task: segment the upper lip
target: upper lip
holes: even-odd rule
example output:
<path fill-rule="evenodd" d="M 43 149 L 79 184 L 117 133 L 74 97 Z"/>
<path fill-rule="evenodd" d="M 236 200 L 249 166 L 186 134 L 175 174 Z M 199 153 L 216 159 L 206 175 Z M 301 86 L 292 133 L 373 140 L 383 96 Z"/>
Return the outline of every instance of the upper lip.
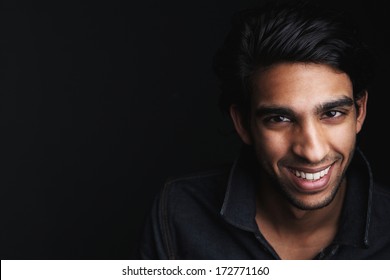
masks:
<path fill-rule="evenodd" d="M 322 167 L 314 168 L 315 169 L 311 168 L 304 167 L 300 168 L 302 167 L 289 167 L 290 170 L 295 171 L 300 171 L 306 173 L 316 173 L 326 169 L 332 165 L 333 164 L 330 164 Z"/>

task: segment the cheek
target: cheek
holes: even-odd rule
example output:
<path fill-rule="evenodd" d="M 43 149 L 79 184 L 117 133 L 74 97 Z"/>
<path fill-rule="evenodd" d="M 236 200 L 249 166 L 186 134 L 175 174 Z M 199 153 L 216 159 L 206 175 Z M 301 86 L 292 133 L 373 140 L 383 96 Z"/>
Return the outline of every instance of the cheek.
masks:
<path fill-rule="evenodd" d="M 349 122 L 342 126 L 335 127 L 335 128 L 331 130 L 328 136 L 329 141 L 333 143 L 333 146 L 338 147 L 340 148 L 338 149 L 349 149 L 355 145 L 356 139 L 357 130 L 357 126 L 355 122 Z"/>
<path fill-rule="evenodd" d="M 284 157 L 288 152 L 288 143 L 286 143 L 286 137 L 282 137 L 282 135 L 268 132 L 269 133 L 264 133 L 260 131 L 255 135 L 254 140 L 254 144 L 256 152 L 259 157 L 263 162 L 266 161 L 273 165 L 277 165 L 278 160 Z"/>

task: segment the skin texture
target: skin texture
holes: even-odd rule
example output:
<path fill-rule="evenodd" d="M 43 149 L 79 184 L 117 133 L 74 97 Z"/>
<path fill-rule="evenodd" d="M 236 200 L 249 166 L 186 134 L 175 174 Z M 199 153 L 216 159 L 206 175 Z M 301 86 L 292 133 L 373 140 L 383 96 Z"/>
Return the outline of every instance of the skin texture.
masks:
<path fill-rule="evenodd" d="M 287 258 L 311 258 L 319 250 L 330 243 L 336 232 L 339 215 L 341 211 L 346 185 L 345 173 L 351 160 L 355 148 L 356 136 L 361 129 L 366 115 L 367 93 L 359 100 L 357 109 L 353 101 L 352 84 L 347 74 L 335 70 L 328 66 L 310 63 L 281 63 L 256 73 L 253 78 L 253 88 L 249 122 L 245 122 L 238 106 L 232 105 L 230 109 L 231 116 L 237 132 L 245 144 L 253 145 L 259 162 L 261 183 L 258 192 L 258 205 L 256 220 L 266 238 Z M 303 255 L 291 255 L 295 246 L 301 249 L 296 252 L 303 252 L 301 248 L 308 248 L 307 253 Z M 283 253 L 282 245 L 290 250 Z M 309 239 L 316 233 L 316 240 Z"/>

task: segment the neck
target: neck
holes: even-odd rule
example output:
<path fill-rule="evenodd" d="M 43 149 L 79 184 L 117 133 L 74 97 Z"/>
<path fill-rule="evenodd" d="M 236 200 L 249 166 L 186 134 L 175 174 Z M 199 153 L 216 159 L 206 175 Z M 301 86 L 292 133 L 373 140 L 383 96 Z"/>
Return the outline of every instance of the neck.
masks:
<path fill-rule="evenodd" d="M 293 234 L 302 236 L 307 234 L 309 235 L 322 229 L 332 229 L 335 235 L 336 232 L 345 194 L 346 184 L 346 180 L 344 179 L 335 197 L 331 203 L 323 208 L 312 210 L 303 210 L 298 208 L 293 205 L 278 191 L 271 187 L 267 188 L 263 188 L 258 191 L 256 218 L 259 228 L 262 228 L 262 223 L 264 226 L 271 227 L 276 232 L 282 235 L 285 234 L 289 235 Z"/>
<path fill-rule="evenodd" d="M 346 180 L 344 179 L 336 195 L 331 203 L 322 208 L 314 210 L 301 210 L 291 204 L 286 198 L 273 188 L 260 190 L 258 195 L 256 215 L 256 222 L 260 231 L 277 253 L 281 259 L 311 259 L 332 242 L 337 232 L 341 212 L 346 188 Z"/>

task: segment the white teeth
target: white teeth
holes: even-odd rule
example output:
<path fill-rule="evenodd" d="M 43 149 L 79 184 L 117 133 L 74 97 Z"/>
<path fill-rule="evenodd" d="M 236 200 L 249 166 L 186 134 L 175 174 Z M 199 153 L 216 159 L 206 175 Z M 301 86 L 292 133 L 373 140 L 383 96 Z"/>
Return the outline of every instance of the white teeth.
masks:
<path fill-rule="evenodd" d="M 329 172 L 330 166 L 325 169 L 321 171 L 314 173 L 308 173 L 296 170 L 294 172 L 296 176 L 304 179 L 311 180 L 317 180 L 325 176 Z"/>

